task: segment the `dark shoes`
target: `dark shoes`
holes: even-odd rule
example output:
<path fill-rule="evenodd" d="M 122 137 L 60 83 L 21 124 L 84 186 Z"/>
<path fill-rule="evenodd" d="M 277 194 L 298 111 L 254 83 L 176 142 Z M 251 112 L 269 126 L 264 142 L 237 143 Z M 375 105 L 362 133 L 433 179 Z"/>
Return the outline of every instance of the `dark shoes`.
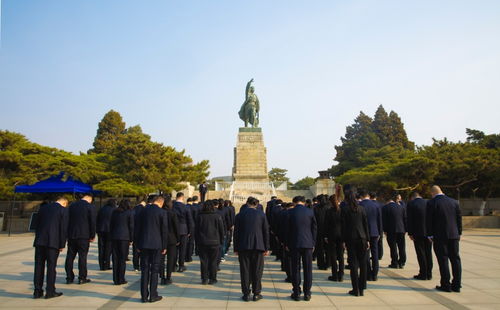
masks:
<path fill-rule="evenodd" d="M 79 279 L 78 284 L 85 284 L 91 282 L 91 280 L 86 278 L 82 279 Z"/>
<path fill-rule="evenodd" d="M 328 279 L 330 281 L 338 281 L 338 278 L 333 276 L 329 276 Z"/>
<path fill-rule="evenodd" d="M 397 269 L 399 268 L 399 266 L 395 264 L 390 264 L 388 267 L 388 268 Z"/>
<path fill-rule="evenodd" d="M 253 296 L 253 301 L 257 301 L 263 299 L 263 296 L 261 294 L 257 294 Z"/>
<path fill-rule="evenodd" d="M 45 297 L 45 299 L 49 299 L 62 296 L 64 294 L 61 292 L 55 292 L 51 294 L 46 294 Z"/>
<path fill-rule="evenodd" d="M 158 296 L 154 298 L 151 298 L 150 301 L 151 303 L 156 302 L 162 300 L 163 297 L 162 296 Z"/>
<path fill-rule="evenodd" d="M 208 280 L 204 279 L 203 278 L 201 284 L 203 285 L 207 285 L 208 284 Z"/>
<path fill-rule="evenodd" d="M 453 292 L 460 293 L 460 287 L 452 287 L 451 289 Z"/>
<path fill-rule="evenodd" d="M 438 286 L 436 286 L 436 290 L 444 292 L 450 292 L 452 291 L 450 287 Z"/>
<path fill-rule="evenodd" d="M 287 278 L 284 280 L 284 281 L 288 283 L 291 283 L 291 279 Z"/>
<path fill-rule="evenodd" d="M 290 298 L 296 301 L 300 301 L 300 298 L 298 294 L 291 294 Z"/>
<path fill-rule="evenodd" d="M 311 299 L 311 295 L 305 294 L 304 297 L 305 302 L 306 301 L 310 301 Z"/>
<path fill-rule="evenodd" d="M 218 281 L 215 279 L 210 279 L 208 282 L 209 285 L 213 285 L 217 283 Z"/>
<path fill-rule="evenodd" d="M 359 292 L 352 290 L 347 293 L 353 296 L 363 296 L 364 294 L 362 290 L 359 291 Z"/>
<path fill-rule="evenodd" d="M 250 296 L 246 294 L 241 297 L 243 301 L 247 302 L 250 301 Z"/>
<path fill-rule="evenodd" d="M 181 273 L 187 270 L 188 269 L 184 266 L 180 266 L 177 271 L 177 272 L 181 272 Z"/>
<path fill-rule="evenodd" d="M 74 283 L 74 279 L 66 279 L 66 284 L 70 284 Z"/>
<path fill-rule="evenodd" d="M 172 280 L 170 279 L 162 278 L 160 284 L 163 285 L 168 285 L 172 284 Z"/>
<path fill-rule="evenodd" d="M 43 296 L 43 291 L 34 291 L 33 296 L 34 299 L 38 299 L 43 297 L 44 295 Z"/>

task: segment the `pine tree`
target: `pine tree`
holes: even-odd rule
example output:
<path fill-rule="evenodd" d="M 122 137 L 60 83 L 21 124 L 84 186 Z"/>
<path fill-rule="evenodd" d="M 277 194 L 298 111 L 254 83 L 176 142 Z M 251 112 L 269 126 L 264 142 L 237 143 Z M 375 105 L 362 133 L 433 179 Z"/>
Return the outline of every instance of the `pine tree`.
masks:
<path fill-rule="evenodd" d="M 409 141 L 403 124 L 399 116 L 396 112 L 392 111 L 389 113 L 389 117 L 391 132 L 391 136 L 388 142 L 390 145 L 403 147 L 403 148 L 412 150 L 416 147 L 413 142 Z"/>
<path fill-rule="evenodd" d="M 97 134 L 94 140 L 93 149 L 89 150 L 89 153 L 100 153 L 109 154 L 111 153 L 118 138 L 125 133 L 125 124 L 120 114 L 113 110 L 111 110 L 105 114 L 103 118 L 98 125 Z"/>
<path fill-rule="evenodd" d="M 375 112 L 374 119 L 372 125 L 373 130 L 380 140 L 382 145 L 386 145 L 390 144 L 392 134 L 392 130 L 389 115 L 381 104 Z"/>

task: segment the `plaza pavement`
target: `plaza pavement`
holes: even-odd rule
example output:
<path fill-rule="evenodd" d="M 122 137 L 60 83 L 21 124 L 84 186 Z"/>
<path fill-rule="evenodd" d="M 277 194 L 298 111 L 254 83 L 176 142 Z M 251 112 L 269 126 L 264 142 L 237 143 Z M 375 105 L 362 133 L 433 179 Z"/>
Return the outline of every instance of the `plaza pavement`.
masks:
<path fill-rule="evenodd" d="M 413 246 L 407 238 L 408 261 L 404 270 L 384 268 L 389 264 L 388 249 L 385 243 L 384 256 L 381 262 L 382 268 L 377 282 L 369 282 L 364 297 L 354 297 L 346 294 L 351 288 L 348 274 L 343 283 L 331 282 L 327 280 L 330 271 L 319 271 L 314 267 L 314 281 L 312 291 L 312 300 L 308 302 L 302 301 L 298 302 L 290 300 L 291 285 L 283 281 L 284 275 L 272 256 L 266 259 L 263 281 L 263 300 L 256 302 L 243 302 L 240 298 L 239 268 L 236 256 L 230 255 L 227 261 L 221 265 L 222 269 L 218 277 L 219 282 L 213 286 L 200 285 L 198 258 L 187 266 L 188 270 L 184 273 L 173 273 L 174 285 L 159 286 L 159 292 L 164 298 L 161 302 L 144 304 L 140 303 L 139 282 L 139 274 L 132 271 L 132 266 L 128 265 L 126 277 L 129 283 L 123 286 L 112 285 L 111 271 L 98 271 L 97 254 L 97 242 L 92 243 L 89 255 L 89 277 L 93 282 L 84 285 L 72 284 L 66 286 L 64 268 L 65 250 L 60 256 L 58 262 L 56 288 L 65 295 L 50 300 L 32 299 L 33 258 L 34 252 L 32 234 L 20 234 L 8 237 L 4 234 L 0 235 L 0 309 L 148 309 L 152 308 L 175 309 L 294 309 L 302 308 L 315 309 L 423 309 L 427 310 L 440 309 L 500 309 L 500 229 L 476 229 L 465 231 L 461 245 L 461 252 L 463 268 L 463 286 L 461 294 L 438 292 L 433 289 L 440 279 L 435 258 L 434 279 L 430 281 L 416 281 L 411 278 L 417 271 L 417 264 Z"/>

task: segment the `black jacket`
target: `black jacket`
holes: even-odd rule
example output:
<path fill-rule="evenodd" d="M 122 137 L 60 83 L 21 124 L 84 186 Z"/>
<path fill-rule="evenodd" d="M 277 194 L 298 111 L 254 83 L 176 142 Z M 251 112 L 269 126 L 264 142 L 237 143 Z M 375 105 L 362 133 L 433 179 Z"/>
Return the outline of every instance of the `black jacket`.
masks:
<path fill-rule="evenodd" d="M 416 198 L 408 203 L 407 208 L 407 222 L 408 234 L 415 237 L 427 237 L 427 230 L 426 226 L 427 224 L 426 220 L 427 204 L 427 200 L 420 198 Z"/>
<path fill-rule="evenodd" d="M 356 211 L 349 207 L 342 208 L 342 240 L 347 243 L 348 243 L 354 240 L 363 240 L 368 241 L 370 237 L 367 218 L 364 208 L 362 206 L 358 206 L 358 210 Z"/>
<path fill-rule="evenodd" d="M 166 212 L 155 204 L 149 205 L 139 213 L 137 221 L 137 226 L 134 232 L 134 242 L 139 250 L 145 249 L 167 249 L 168 229 L 168 216 Z"/>
<path fill-rule="evenodd" d="M 298 204 L 294 208 L 289 210 L 289 215 L 286 227 L 286 246 L 290 249 L 298 249 L 302 248 L 311 249 L 315 247 L 317 235 L 317 225 L 313 210 L 308 208 L 304 205 Z"/>
<path fill-rule="evenodd" d="M 325 223 L 326 228 L 326 232 L 324 237 L 328 238 L 329 242 L 331 240 L 341 240 L 342 238 L 342 220 L 340 207 L 337 211 L 334 207 L 331 207 L 327 209 Z"/>
<path fill-rule="evenodd" d="M 406 226 L 407 224 L 407 220 L 406 207 L 403 206 L 394 202 L 390 202 L 382 208 L 383 226 L 384 232 L 389 233 L 405 233 L 407 230 Z"/>
<path fill-rule="evenodd" d="M 197 217 L 195 236 L 196 244 L 204 246 L 213 246 L 222 245 L 224 240 L 225 233 L 225 229 L 223 221 L 220 215 L 215 212 L 209 212 L 201 211 Z"/>
<path fill-rule="evenodd" d="M 82 199 L 78 201 L 72 203 L 68 208 L 69 215 L 68 234 L 68 239 L 83 239 L 90 240 L 95 238 L 96 230 L 96 211 L 95 206 Z"/>
<path fill-rule="evenodd" d="M 173 210 L 177 215 L 179 226 L 179 233 L 180 235 L 184 235 L 191 234 L 194 230 L 194 223 L 189 208 L 183 203 L 176 201 L 173 204 Z"/>
<path fill-rule="evenodd" d="M 234 252 L 253 250 L 260 251 L 267 251 L 269 248 L 269 226 L 264 212 L 253 208 L 246 208 L 243 212 L 241 211 L 236 215 L 235 220 L 234 234 L 233 238 L 234 242 Z"/>
<path fill-rule="evenodd" d="M 454 239 L 460 239 L 460 235 L 462 234 L 462 219 L 460 207 L 457 201 L 444 195 L 438 195 L 428 201 L 427 218 L 427 232 L 428 236 L 432 236 L 436 239 L 443 240 Z"/>
<path fill-rule="evenodd" d="M 125 211 L 121 209 L 115 209 L 111 216 L 110 230 L 110 234 L 111 240 L 125 240 L 131 242 L 133 241 L 134 233 L 134 214 L 133 210 L 129 210 Z"/>
<path fill-rule="evenodd" d="M 313 210 L 317 224 L 317 235 L 318 233 L 317 241 L 318 241 L 322 242 L 323 240 L 326 236 L 326 214 L 328 210 L 329 205 L 318 205 L 317 207 L 313 208 Z"/>
<path fill-rule="evenodd" d="M 367 218 L 370 237 L 377 237 L 381 236 L 383 231 L 382 214 L 381 210 L 378 204 L 374 201 L 369 199 L 364 199 L 359 204 L 364 208 Z"/>
<path fill-rule="evenodd" d="M 105 205 L 99 210 L 97 214 L 96 229 L 97 233 L 106 233 L 110 232 L 110 228 L 111 218 L 112 214 L 115 209 L 115 207 L 111 205 Z"/>
<path fill-rule="evenodd" d="M 178 221 L 176 213 L 171 210 L 167 209 L 166 212 L 167 212 L 168 220 L 168 233 L 167 244 L 170 245 L 175 245 L 179 242 L 180 238 L 178 227 Z"/>
<path fill-rule="evenodd" d="M 41 206 L 38 213 L 35 237 L 34 246 L 44 246 L 57 249 L 61 249 L 65 247 L 68 224 L 68 211 L 57 202 L 52 203 Z"/>

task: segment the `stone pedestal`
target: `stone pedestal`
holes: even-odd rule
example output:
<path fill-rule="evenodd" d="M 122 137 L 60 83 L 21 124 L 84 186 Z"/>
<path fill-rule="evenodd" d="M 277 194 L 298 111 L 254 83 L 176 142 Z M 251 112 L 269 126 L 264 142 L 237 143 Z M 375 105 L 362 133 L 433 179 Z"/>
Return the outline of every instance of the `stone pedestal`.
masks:
<path fill-rule="evenodd" d="M 320 179 L 322 178 L 318 179 L 314 185 L 310 187 L 310 191 L 311 191 L 313 196 L 317 196 L 323 194 L 329 195 L 333 195 L 335 192 L 335 183 L 333 180 L 329 179 Z"/>
<path fill-rule="evenodd" d="M 264 145 L 263 136 L 261 128 L 239 128 L 239 130 L 236 147 L 234 149 L 234 161 L 232 174 L 234 182 L 247 182 L 268 183 L 269 181 L 267 167 L 267 151 Z"/>

